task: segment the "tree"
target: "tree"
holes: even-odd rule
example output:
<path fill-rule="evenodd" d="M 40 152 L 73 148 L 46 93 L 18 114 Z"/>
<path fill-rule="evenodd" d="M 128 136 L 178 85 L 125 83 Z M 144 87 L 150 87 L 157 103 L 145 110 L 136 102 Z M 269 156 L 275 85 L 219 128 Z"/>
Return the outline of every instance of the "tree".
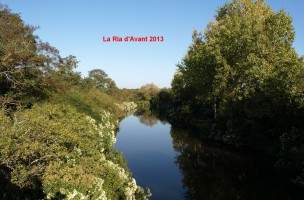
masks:
<path fill-rule="evenodd" d="M 7 106 L 18 103 L 21 99 L 25 100 L 25 96 L 31 96 L 36 98 L 41 96 L 43 88 L 40 67 L 43 66 L 44 57 L 37 53 L 37 45 L 36 41 L 37 37 L 32 34 L 36 29 L 36 27 L 25 25 L 18 14 L 14 14 L 6 7 L 0 4 L 0 102 L 2 106 Z"/>
<path fill-rule="evenodd" d="M 110 85 L 111 85 L 113 81 L 108 76 L 102 69 L 95 69 L 90 71 L 89 72 L 89 77 L 93 82 L 94 87 L 99 89 L 104 90 L 108 89 Z M 114 85 L 110 86 L 112 87 Z"/>
<path fill-rule="evenodd" d="M 183 104 L 187 107 L 189 106 L 184 104 L 196 104 L 195 108 L 192 110 L 200 110 L 202 106 L 205 110 L 206 108 L 205 104 L 212 105 L 213 103 L 214 114 L 214 118 L 216 118 L 218 105 L 218 97 L 213 94 L 214 86 L 213 82 L 216 73 L 215 70 L 215 61 L 213 56 L 209 54 L 206 43 L 203 39 L 203 35 L 195 30 L 192 36 L 193 44 L 189 48 L 187 53 L 182 62 L 177 65 L 179 71 L 176 73 L 172 82 L 172 88 L 177 98 L 184 102 Z"/>
<path fill-rule="evenodd" d="M 209 51 L 215 59 L 215 64 L 216 75 L 213 83 L 215 88 L 214 95 L 219 95 L 222 99 L 235 101 L 252 95 L 257 91 L 261 91 L 269 95 L 278 97 L 283 94 L 288 95 L 293 95 L 295 88 L 295 77 L 302 69 L 299 58 L 292 46 L 294 38 L 294 31 L 292 25 L 292 19 L 282 10 L 277 13 L 273 12 L 267 4 L 262 0 L 255 1 L 249 0 L 235 0 L 231 3 L 228 3 L 217 11 L 216 23 L 210 23 L 205 35 Z"/>
<path fill-rule="evenodd" d="M 192 100 L 214 105 L 214 115 L 216 116 L 218 107 L 224 109 L 229 102 L 236 102 L 241 101 L 247 98 L 252 98 L 258 94 L 262 94 L 278 101 L 282 104 L 304 92 L 298 84 L 300 72 L 303 72 L 303 61 L 299 57 L 292 46 L 294 38 L 294 31 L 292 25 L 292 19 L 283 11 L 275 12 L 262 0 L 234 0 L 230 3 L 227 3 L 222 7 L 218 9 L 215 22 L 210 22 L 203 36 L 195 31 L 193 35 L 193 44 L 190 46 L 187 54 L 178 66 L 179 73 L 182 75 L 174 78 L 172 87 L 176 90 L 180 90 L 177 84 L 183 80 L 183 87 L 192 91 Z M 302 82 L 304 78 L 300 78 Z"/>
<path fill-rule="evenodd" d="M 116 98 L 119 96 L 119 89 L 116 84 L 114 80 L 111 80 L 108 85 L 108 87 L 107 94 Z"/>
<path fill-rule="evenodd" d="M 139 95 L 140 99 L 147 101 L 150 101 L 153 95 L 156 95 L 159 90 L 159 89 L 155 84 L 151 83 L 147 84 L 146 84 L 142 86 L 141 87 L 139 90 Z"/>

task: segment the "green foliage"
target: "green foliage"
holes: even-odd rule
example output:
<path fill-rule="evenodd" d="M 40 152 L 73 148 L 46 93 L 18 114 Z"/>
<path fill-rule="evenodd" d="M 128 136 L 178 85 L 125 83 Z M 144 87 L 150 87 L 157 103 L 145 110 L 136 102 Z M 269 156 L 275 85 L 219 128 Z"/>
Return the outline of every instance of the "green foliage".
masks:
<path fill-rule="evenodd" d="M 150 107 L 154 112 L 157 112 L 157 114 L 160 118 L 167 117 L 168 117 L 167 114 L 168 110 L 172 109 L 173 105 L 172 104 L 173 100 L 173 96 L 171 90 L 171 89 L 162 88 L 151 100 Z"/>
<path fill-rule="evenodd" d="M 19 104 L 20 100 L 24 102 L 23 105 L 26 105 L 33 100 L 38 100 L 44 97 L 43 88 L 44 86 L 42 81 L 40 68 L 43 64 L 44 58 L 37 53 L 36 38 L 33 34 L 36 28 L 32 26 L 25 25 L 18 14 L 12 14 L 8 8 L 0 4 L 0 99 L 1 107 Z"/>
<path fill-rule="evenodd" d="M 88 77 L 92 83 L 94 87 L 103 90 L 107 90 L 111 85 L 113 88 L 113 82 L 115 85 L 115 82 L 109 78 L 107 74 L 101 69 L 96 69 L 89 71 L 89 75 Z"/>
<path fill-rule="evenodd" d="M 114 99 L 110 96 L 106 94 L 98 89 L 94 89 L 92 88 L 88 90 L 83 90 L 73 89 L 65 92 L 64 95 L 59 93 L 60 94 L 54 94 L 50 101 L 55 102 L 59 102 L 73 106 L 77 109 L 77 111 L 85 114 L 91 117 L 98 122 L 102 121 L 101 120 L 100 115 L 99 117 L 98 111 L 101 107 L 102 108 L 112 113 L 116 118 L 123 116 L 124 112 L 124 111 L 119 108 L 115 103 L 120 104 L 120 102 Z"/>
<path fill-rule="evenodd" d="M 233 0 L 219 8 L 215 17 L 215 21 L 210 22 L 203 33 L 194 31 L 192 37 L 193 41 L 181 62 L 177 65 L 178 71 L 174 76 L 171 84 L 172 88 L 172 98 L 168 100 L 168 107 L 160 108 L 159 97 L 155 98 L 154 110 L 164 110 L 171 123 L 181 125 L 203 127 L 208 134 L 202 133 L 205 137 L 236 145 L 246 145 L 278 155 L 285 155 L 288 161 L 293 160 L 291 166 L 297 168 L 298 164 L 302 162 L 304 153 L 302 149 L 304 109 L 304 81 L 303 77 L 304 69 L 303 57 L 299 57 L 292 45 L 294 40 L 295 33 L 292 24 L 292 18 L 282 10 L 275 12 L 262 0 Z M 302 180 L 299 175 L 298 181 Z"/>
<path fill-rule="evenodd" d="M 149 101 L 150 101 L 153 96 L 159 91 L 159 89 L 155 84 L 151 83 L 150 84 L 146 84 L 141 87 L 138 92 L 138 97 L 140 100 Z"/>
<path fill-rule="evenodd" d="M 181 63 L 177 65 L 179 71 L 175 74 L 172 84 L 173 97 L 171 110 L 176 119 L 182 119 L 184 112 L 187 119 L 189 114 L 198 119 L 209 120 L 212 112 L 214 120 L 235 121 L 236 117 L 240 128 L 234 132 L 244 133 L 252 130 L 254 125 L 265 129 L 268 134 L 272 135 L 276 132 L 276 142 L 280 135 L 294 125 L 297 117 L 295 113 L 299 113 L 298 108 L 303 105 L 303 75 L 304 71 L 303 58 L 299 57 L 292 46 L 294 38 L 294 31 L 292 25 L 292 19 L 283 11 L 275 12 L 262 0 L 258 1 L 246 0 L 235 0 L 230 3 L 227 3 L 217 11 L 216 22 L 210 22 L 204 34 L 193 31 L 193 42 Z M 223 130 L 232 128 L 229 124 L 221 122 Z M 252 136 L 248 135 L 240 138 L 245 139 Z"/>
<path fill-rule="evenodd" d="M 172 83 L 172 88 L 177 97 L 183 99 L 189 99 L 194 102 L 198 101 L 209 104 L 218 104 L 216 108 L 224 109 L 231 101 L 235 102 L 243 99 L 252 98 L 257 94 L 261 93 L 271 98 L 276 98 L 277 103 L 281 104 L 299 97 L 299 94 L 303 93 L 303 88 L 299 87 L 299 80 L 300 74 L 303 73 L 303 62 L 298 56 L 292 46 L 294 38 L 294 34 L 291 17 L 287 15 L 284 11 L 274 12 L 262 1 L 243 0 L 239 1 L 234 0 L 232 3 L 228 3 L 217 11 L 216 22 L 210 22 L 203 36 L 202 34 L 194 31 L 193 36 L 193 44 L 190 46 L 187 54 L 183 60 L 178 66 L 179 72 L 176 74 Z"/>
<path fill-rule="evenodd" d="M 124 102 L 120 104 L 116 104 L 119 109 L 125 113 L 123 114 L 131 114 L 135 112 L 137 108 L 137 104 L 133 102 Z"/>
<path fill-rule="evenodd" d="M 2 107 L 13 108 L 21 105 L 22 107 L 31 105 L 38 101 L 48 98 L 50 92 L 66 91 L 75 85 L 79 85 L 81 82 L 81 77 L 79 72 L 74 72 L 78 62 L 74 56 L 69 56 L 65 58 L 60 57 L 58 50 L 46 43 L 41 42 L 38 37 L 34 35 L 35 27 L 25 24 L 20 17 L 19 14 L 14 14 L 6 7 L 0 4 L 0 90 L 0 106 Z"/>
<path fill-rule="evenodd" d="M 77 66 L 78 62 L 75 56 L 61 57 L 58 50 L 47 43 L 42 42 L 33 33 L 37 28 L 24 24 L 18 14 L 13 14 L 7 7 L 0 5 L 0 142 L 0 176 L 4 178 L 5 185 L 1 191 L 5 191 L 2 197 L 14 199 L 26 198 L 30 195 L 23 195 L 27 192 L 40 199 L 44 194 L 46 199 L 146 199 L 150 195 L 149 190 L 145 190 L 138 186 L 127 168 L 126 162 L 121 153 L 115 150 L 113 146 L 116 140 L 115 134 L 118 124 L 118 119 L 137 107 L 133 102 L 120 102 L 128 97 L 121 96 L 124 92 L 132 97 L 136 94 L 130 90 L 119 90 L 114 82 L 101 69 L 91 70 L 88 78 L 82 78 L 80 73 L 74 71 Z"/>
<path fill-rule="evenodd" d="M 137 101 L 136 103 L 138 107 L 137 106 L 137 110 L 144 110 L 149 111 L 150 109 L 150 102 L 148 101 Z"/>
<path fill-rule="evenodd" d="M 31 187 L 33 188 L 38 187 L 41 181 L 44 191 L 48 198 L 54 197 L 57 192 L 69 198 L 77 199 L 86 198 L 101 199 L 106 197 L 110 199 L 124 199 L 129 198 L 137 193 L 138 187 L 127 170 L 125 161 L 120 154 L 113 147 L 115 140 L 114 129 L 118 122 L 113 119 L 110 113 L 101 110 L 100 113 L 102 120 L 99 124 L 93 119 L 79 112 L 74 108 L 67 105 L 42 104 L 40 105 L 34 105 L 32 109 L 15 113 L 13 121 L 6 117 L 3 111 L 1 113 L 1 119 L 0 124 L 2 136 L 0 142 L 1 164 L 7 166 L 11 171 L 11 181 L 15 184 L 23 188 Z"/>

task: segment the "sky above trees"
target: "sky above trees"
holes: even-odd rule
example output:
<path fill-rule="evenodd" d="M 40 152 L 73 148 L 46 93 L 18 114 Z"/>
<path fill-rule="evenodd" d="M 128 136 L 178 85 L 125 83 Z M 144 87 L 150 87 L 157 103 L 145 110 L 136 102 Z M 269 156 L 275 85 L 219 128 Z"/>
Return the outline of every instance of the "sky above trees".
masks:
<path fill-rule="evenodd" d="M 218 7 L 225 4 L 226 0 L 208 1 L 191 0 L 187 1 L 166 1 L 156 0 L 152 2 L 145 2 L 137 0 L 129 1 L 118 0 L 114 1 L 99 1 L 95 0 L 85 1 L 60 0 L 46 1 L 30 0 L 26 1 L 12 0 L 2 0 L 1 3 L 7 4 L 13 12 L 21 13 L 21 17 L 26 23 L 41 27 L 35 33 L 43 40 L 58 48 L 63 56 L 74 55 L 80 61 L 78 69 L 85 77 L 91 69 L 101 68 L 114 80 L 120 88 L 138 88 L 146 83 L 152 82 L 161 87 L 169 87 L 174 73 L 177 69 L 175 65 L 183 58 L 191 41 L 192 30 L 204 31 L 208 22 L 213 21 Z M 304 17 L 304 1 L 300 0 L 287 1 L 281 0 L 266 0 L 273 10 L 277 11 L 283 9 L 292 16 L 296 34 L 294 46 L 299 55 L 304 55 L 304 28 L 301 21 Z M 164 36 L 164 42 L 137 42 L 133 43 L 127 42 L 102 42 L 102 36 L 108 37 L 117 36 L 121 37 L 130 36 L 140 37 L 153 36 Z"/>

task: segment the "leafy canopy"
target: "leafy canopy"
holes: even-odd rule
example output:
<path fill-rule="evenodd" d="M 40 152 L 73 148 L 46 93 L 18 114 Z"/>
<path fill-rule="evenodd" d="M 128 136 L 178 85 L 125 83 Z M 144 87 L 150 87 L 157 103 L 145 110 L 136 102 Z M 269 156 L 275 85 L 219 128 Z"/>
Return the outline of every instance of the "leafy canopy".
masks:
<path fill-rule="evenodd" d="M 234 101 L 240 100 L 252 96 L 258 92 L 277 98 L 289 98 L 297 96 L 301 93 L 303 88 L 299 87 L 299 75 L 303 70 L 303 60 L 299 58 L 292 45 L 295 33 L 292 24 L 292 19 L 283 11 L 275 12 L 262 0 L 253 1 L 251 0 L 234 0 L 230 3 L 227 3 L 222 7 L 218 9 L 215 22 L 210 22 L 203 35 L 194 30 L 193 37 L 193 44 L 190 46 L 187 54 L 178 66 L 179 74 L 175 76 L 172 87 L 177 91 L 183 88 L 192 90 L 194 95 L 190 96 L 203 101 L 212 102 L 216 99 L 220 99 L 221 102 Z"/>

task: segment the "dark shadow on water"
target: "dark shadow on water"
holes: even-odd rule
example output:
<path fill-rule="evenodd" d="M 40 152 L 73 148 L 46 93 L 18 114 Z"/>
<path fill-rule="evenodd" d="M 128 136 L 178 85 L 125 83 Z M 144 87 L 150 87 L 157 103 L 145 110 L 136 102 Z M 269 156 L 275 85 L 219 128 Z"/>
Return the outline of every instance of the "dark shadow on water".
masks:
<path fill-rule="evenodd" d="M 256 152 L 236 150 L 225 146 L 202 140 L 194 134 L 181 129 L 173 129 L 167 122 L 160 123 L 157 118 L 150 113 L 144 115 L 141 112 L 137 117 L 131 116 L 122 121 L 120 127 L 120 131 L 117 135 L 117 141 L 116 148 L 122 152 L 128 161 L 128 165 L 139 185 L 150 188 L 152 193 L 151 199 L 160 200 L 164 199 L 173 200 L 181 199 L 194 200 L 206 199 L 207 200 L 257 200 L 302 200 L 304 196 L 304 192 L 280 176 L 275 170 L 273 166 L 273 162 L 269 160 L 264 156 Z"/>
<path fill-rule="evenodd" d="M 266 157 L 252 152 L 238 152 L 234 150 L 228 150 L 227 147 L 222 147 L 217 144 L 203 141 L 186 131 L 176 129 L 171 129 L 171 134 L 173 141 L 174 149 L 179 152 L 176 161 L 183 176 L 183 185 L 187 190 L 186 199 L 192 200 L 201 199 L 217 200 L 221 199 L 268 200 L 282 200 L 303 199 L 304 192 L 283 178 L 274 170 L 273 163 L 268 161 Z"/>

